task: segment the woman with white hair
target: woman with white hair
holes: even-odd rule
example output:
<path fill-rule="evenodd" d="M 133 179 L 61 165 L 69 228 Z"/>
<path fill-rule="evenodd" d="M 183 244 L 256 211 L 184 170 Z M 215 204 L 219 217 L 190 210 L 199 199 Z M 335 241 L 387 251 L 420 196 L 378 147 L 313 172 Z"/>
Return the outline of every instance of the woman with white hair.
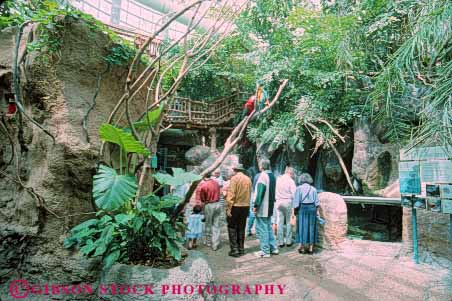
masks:
<path fill-rule="evenodd" d="M 299 181 L 300 185 L 296 189 L 292 205 L 292 208 L 295 209 L 295 214 L 297 217 L 296 230 L 296 242 L 300 244 L 298 251 L 303 254 L 306 253 L 306 246 L 308 246 L 307 254 L 312 254 L 313 252 L 314 245 L 317 241 L 318 237 L 317 215 L 319 214 L 319 201 L 316 188 L 312 186 L 313 180 L 311 176 L 307 173 L 304 173 L 300 176 Z"/>

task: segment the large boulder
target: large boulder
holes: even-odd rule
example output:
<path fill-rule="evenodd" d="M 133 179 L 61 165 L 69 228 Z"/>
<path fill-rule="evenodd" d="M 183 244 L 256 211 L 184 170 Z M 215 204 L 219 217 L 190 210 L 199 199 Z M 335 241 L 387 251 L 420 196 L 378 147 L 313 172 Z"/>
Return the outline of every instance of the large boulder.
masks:
<path fill-rule="evenodd" d="M 233 172 L 233 168 L 237 166 L 240 162 L 239 160 L 239 156 L 236 154 L 229 154 L 225 159 L 220 168 L 221 175 L 225 178 L 230 178 Z"/>
<path fill-rule="evenodd" d="M 233 167 L 237 166 L 239 163 L 239 156 L 236 154 L 231 154 L 227 155 L 223 162 L 220 166 L 219 169 L 222 177 L 225 178 L 229 178 L 232 174 Z M 211 155 L 204 160 L 201 164 L 197 166 L 191 167 L 191 170 L 196 173 L 199 173 L 213 164 L 218 157 L 220 155 L 216 153 L 212 153 Z"/>
<path fill-rule="evenodd" d="M 185 154 L 185 157 L 187 161 L 188 161 L 190 165 L 199 165 L 211 155 L 211 151 L 209 147 L 205 146 L 197 145 L 198 146 L 194 146 L 188 150 Z"/>
<path fill-rule="evenodd" d="M 348 228 L 347 217 L 347 207 L 343 198 L 338 194 L 327 192 L 321 192 L 319 195 L 321 215 L 325 219 L 326 223 L 320 227 L 319 236 L 320 243 L 323 248 L 332 249 L 337 248 L 339 244 L 347 239 L 347 232 Z"/>
<path fill-rule="evenodd" d="M 190 251 L 188 257 L 181 266 L 168 269 L 162 269 L 152 268 L 145 266 L 135 266 L 119 264 L 114 265 L 101 279 L 100 284 L 107 284 L 111 283 L 118 284 L 124 284 L 124 294 L 117 293 L 113 295 L 110 288 L 99 289 L 99 293 L 105 292 L 101 296 L 103 300 L 208 300 L 209 296 L 199 287 L 205 287 L 213 282 L 213 274 L 206 259 L 202 253 L 198 251 Z M 148 290 L 146 295 L 144 287 L 136 287 L 136 294 L 133 290 L 133 284 L 149 284 L 153 288 Z"/>

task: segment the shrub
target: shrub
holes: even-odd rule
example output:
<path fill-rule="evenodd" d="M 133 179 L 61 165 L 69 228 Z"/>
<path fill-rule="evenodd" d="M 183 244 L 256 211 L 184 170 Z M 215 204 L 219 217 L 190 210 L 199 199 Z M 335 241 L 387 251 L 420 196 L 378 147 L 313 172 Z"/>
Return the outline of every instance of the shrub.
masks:
<path fill-rule="evenodd" d="M 150 259 L 157 261 L 174 264 L 181 260 L 181 251 L 180 246 L 183 240 L 181 233 L 185 225 L 179 221 L 174 224 L 170 222 L 170 216 L 174 208 L 181 200 L 177 197 L 167 195 L 160 197 L 152 193 L 138 198 L 136 196 L 138 187 L 137 178 L 129 172 L 128 154 L 143 155 L 146 159 L 150 152 L 128 132 L 110 125 L 105 124 L 100 127 L 100 138 L 118 146 L 120 151 L 120 162 L 118 170 L 106 165 L 100 165 L 97 173 L 93 178 L 93 197 L 99 209 L 94 219 L 87 220 L 70 230 L 70 236 L 63 241 L 66 248 L 77 246 L 82 255 L 88 257 L 102 257 L 104 266 L 108 268 L 116 262 L 127 263 L 131 262 L 142 263 Z M 176 168 L 173 171 L 174 176 L 161 173 L 152 174 L 154 178 L 161 186 L 168 185 L 176 186 L 199 180 L 199 176 Z"/>

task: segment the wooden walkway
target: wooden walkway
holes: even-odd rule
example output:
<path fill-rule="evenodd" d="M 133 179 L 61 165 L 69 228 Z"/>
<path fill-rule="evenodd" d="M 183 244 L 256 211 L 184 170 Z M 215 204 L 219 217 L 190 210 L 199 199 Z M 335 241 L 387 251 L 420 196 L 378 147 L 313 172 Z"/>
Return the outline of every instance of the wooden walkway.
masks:
<path fill-rule="evenodd" d="M 243 100 L 246 96 L 244 93 L 236 93 L 227 97 L 209 102 L 190 99 L 176 96 L 169 107 L 164 122 L 167 126 L 171 125 L 172 128 L 192 128 L 205 129 L 213 127 L 221 127 L 233 120 L 235 116 L 241 112 L 242 108 Z M 107 26 L 124 39 L 134 43 L 136 47 L 140 47 L 140 43 L 144 42 L 147 37 L 121 27 L 117 27 L 112 25 Z M 159 54 L 161 41 L 155 38 L 146 49 L 146 54 L 151 58 L 155 57 Z"/>
<path fill-rule="evenodd" d="M 247 96 L 239 92 L 227 97 L 209 102 L 190 99 L 176 96 L 169 107 L 164 122 L 167 126 L 171 125 L 172 128 L 192 128 L 205 129 L 213 127 L 221 127 L 225 125 L 235 118 L 235 116 L 241 112 L 244 100 Z M 117 27 L 112 25 L 108 25 L 114 32 L 124 39 L 134 43 L 136 47 L 140 47 L 140 43 L 144 42 L 147 37 L 121 27 Z M 161 41 L 155 38 L 146 49 L 146 54 L 151 57 L 155 57 L 159 54 Z"/>
<path fill-rule="evenodd" d="M 242 110 L 243 97 L 246 97 L 241 93 L 237 93 L 228 97 L 209 102 L 192 100 L 187 98 L 179 97 L 175 97 L 168 109 L 165 121 L 166 124 L 171 124 L 173 128 L 198 128 L 205 129 L 213 127 L 220 127 L 225 125 L 234 119 Z"/>

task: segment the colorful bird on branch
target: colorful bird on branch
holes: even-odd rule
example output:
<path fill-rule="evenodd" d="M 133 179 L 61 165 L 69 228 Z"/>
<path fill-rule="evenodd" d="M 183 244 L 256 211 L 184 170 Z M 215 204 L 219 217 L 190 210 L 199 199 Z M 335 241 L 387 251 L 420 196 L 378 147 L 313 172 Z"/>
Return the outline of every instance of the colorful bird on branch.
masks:
<path fill-rule="evenodd" d="M 259 82 L 257 82 L 256 85 L 256 103 L 257 111 L 259 111 L 266 107 L 270 104 L 267 92 L 263 89 Z"/>

